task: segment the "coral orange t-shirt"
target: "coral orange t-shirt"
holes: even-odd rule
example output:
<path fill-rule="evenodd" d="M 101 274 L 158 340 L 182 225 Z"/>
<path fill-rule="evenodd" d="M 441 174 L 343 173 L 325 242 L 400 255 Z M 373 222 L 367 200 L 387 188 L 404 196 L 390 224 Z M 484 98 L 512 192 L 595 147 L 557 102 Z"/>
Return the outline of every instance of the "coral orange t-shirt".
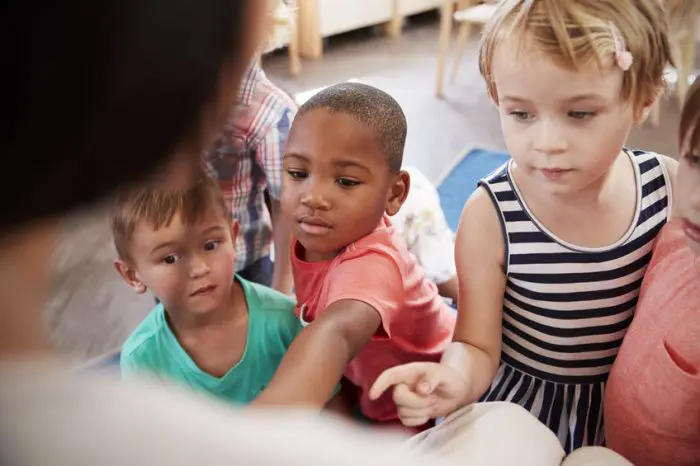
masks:
<path fill-rule="evenodd" d="M 385 393 L 379 400 L 371 401 L 368 396 L 369 390 L 376 379 L 383 371 L 394 366 L 415 361 L 438 361 L 452 338 L 457 314 L 438 294 L 436 285 L 426 279 L 422 270 L 408 250 L 386 216 L 373 232 L 348 246 L 332 260 L 319 262 L 306 262 L 298 257 L 303 248 L 297 241 L 293 242 L 291 250 L 297 305 L 296 311 L 304 326 L 312 322 L 333 303 L 342 300 L 362 301 L 375 309 L 381 317 L 381 327 L 369 342 L 348 365 L 344 376 L 358 388 L 360 408 L 364 416 L 376 421 L 392 421 L 398 418 L 390 392 Z"/>
<path fill-rule="evenodd" d="M 635 315 L 612 369 L 606 389 L 605 404 L 606 441 L 608 446 L 625 457 L 637 466 L 668 465 L 681 466 L 700 465 L 700 258 L 687 247 L 681 225 L 676 221 L 665 226 L 657 239 L 652 260 L 644 278 Z"/>

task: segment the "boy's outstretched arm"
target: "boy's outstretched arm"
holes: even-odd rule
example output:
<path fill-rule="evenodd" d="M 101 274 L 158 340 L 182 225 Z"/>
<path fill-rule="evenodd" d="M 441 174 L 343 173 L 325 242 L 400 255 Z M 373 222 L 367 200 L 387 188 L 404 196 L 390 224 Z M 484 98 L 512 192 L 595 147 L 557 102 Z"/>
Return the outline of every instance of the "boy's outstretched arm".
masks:
<path fill-rule="evenodd" d="M 394 386 L 393 397 L 398 409 L 399 416 L 405 425 L 413 426 L 422 425 L 430 419 L 446 415 L 465 405 L 476 401 L 489 387 L 497 371 L 500 362 L 502 333 L 502 310 L 506 284 L 505 267 L 505 248 L 499 220 L 488 194 L 484 188 L 479 188 L 469 199 L 462 214 L 455 247 L 455 259 L 459 280 L 459 310 L 453 341 L 446 349 L 440 363 L 414 363 L 390 368 L 380 375 L 370 392 L 370 398 L 375 399 L 388 389 Z"/>
<path fill-rule="evenodd" d="M 334 302 L 300 333 L 291 345 L 269 385 L 253 402 L 253 406 L 270 405 L 302 405 L 308 407 L 321 409 L 329 401 L 349 362 L 370 340 L 381 325 L 380 315 L 372 306 L 360 301 L 347 299 Z"/>

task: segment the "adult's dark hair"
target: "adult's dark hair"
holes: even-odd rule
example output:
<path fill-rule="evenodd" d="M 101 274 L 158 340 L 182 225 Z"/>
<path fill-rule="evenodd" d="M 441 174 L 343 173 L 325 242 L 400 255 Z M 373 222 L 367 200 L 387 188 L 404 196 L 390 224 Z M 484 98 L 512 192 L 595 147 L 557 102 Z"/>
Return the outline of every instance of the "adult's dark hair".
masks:
<path fill-rule="evenodd" d="M 197 137 L 203 113 L 219 93 L 222 68 L 231 66 L 237 78 L 246 68 L 245 44 L 252 32 L 248 13 L 256 0 L 108 0 L 90 1 L 64 0 L 31 2 L 11 0 L 3 4 L 0 37 L 3 75 L 0 144 L 2 159 L 0 190 L 0 233 L 36 218 L 58 215 L 110 193 L 117 185 L 135 180 L 165 162 L 187 137 Z M 231 92 L 236 94 L 238 81 L 231 80 Z"/>

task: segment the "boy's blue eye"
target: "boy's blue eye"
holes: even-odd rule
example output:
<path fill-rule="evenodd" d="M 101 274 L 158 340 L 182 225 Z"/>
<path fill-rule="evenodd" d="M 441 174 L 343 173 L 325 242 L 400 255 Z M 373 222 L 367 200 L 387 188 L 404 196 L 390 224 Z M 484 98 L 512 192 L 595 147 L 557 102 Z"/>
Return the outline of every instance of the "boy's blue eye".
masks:
<path fill-rule="evenodd" d="M 212 251 L 218 248 L 219 242 L 217 241 L 212 241 L 205 244 L 205 250 L 208 251 Z"/>
<path fill-rule="evenodd" d="M 690 165 L 696 165 L 700 164 L 700 155 L 692 153 L 689 154 L 685 156 L 685 157 Z"/>

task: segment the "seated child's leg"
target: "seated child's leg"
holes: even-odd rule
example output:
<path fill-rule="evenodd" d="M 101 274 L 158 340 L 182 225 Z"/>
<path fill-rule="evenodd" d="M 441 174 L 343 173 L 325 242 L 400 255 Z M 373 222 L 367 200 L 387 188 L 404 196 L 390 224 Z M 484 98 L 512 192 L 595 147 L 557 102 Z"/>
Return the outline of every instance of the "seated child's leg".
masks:
<path fill-rule="evenodd" d="M 404 444 L 407 449 L 430 455 L 443 460 L 473 466 L 517 465 L 522 466 L 559 466 L 565 454 L 557 437 L 543 424 L 523 408 L 516 404 L 504 402 L 471 404 L 449 415 L 441 424 L 414 437 Z"/>

